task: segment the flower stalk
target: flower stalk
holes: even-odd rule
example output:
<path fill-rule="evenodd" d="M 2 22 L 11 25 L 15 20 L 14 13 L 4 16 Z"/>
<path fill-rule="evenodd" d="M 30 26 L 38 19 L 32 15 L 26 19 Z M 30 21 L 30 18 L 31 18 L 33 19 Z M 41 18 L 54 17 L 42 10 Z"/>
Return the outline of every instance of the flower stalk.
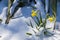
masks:
<path fill-rule="evenodd" d="M 10 20 L 11 15 L 10 12 L 11 4 L 11 0 L 8 0 L 8 9 L 7 20 L 6 18 L 5 24 L 8 24 Z"/>

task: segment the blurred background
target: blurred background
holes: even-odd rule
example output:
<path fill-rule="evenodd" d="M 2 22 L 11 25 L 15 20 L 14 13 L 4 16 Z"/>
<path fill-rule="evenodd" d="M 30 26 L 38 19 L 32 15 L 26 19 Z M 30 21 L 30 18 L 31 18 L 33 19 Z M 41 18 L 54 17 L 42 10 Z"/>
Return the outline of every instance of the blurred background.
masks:
<path fill-rule="evenodd" d="M 8 6 L 8 0 L 0 0 L 0 15 L 2 13 L 4 7 L 7 7 Z M 57 21 L 60 22 L 60 0 L 57 0 Z M 28 1 L 27 0 L 22 0 L 22 1 L 29 2 L 29 3 L 33 3 L 31 2 L 32 0 L 28 0 Z M 35 1 L 33 0 L 33 1 Z M 21 0 L 20 0 L 21 1 Z M 43 0 L 44 1 L 44 0 Z M 30 2 L 29 1 L 30 1 Z M 48 2 L 47 3 L 48 3 Z"/>

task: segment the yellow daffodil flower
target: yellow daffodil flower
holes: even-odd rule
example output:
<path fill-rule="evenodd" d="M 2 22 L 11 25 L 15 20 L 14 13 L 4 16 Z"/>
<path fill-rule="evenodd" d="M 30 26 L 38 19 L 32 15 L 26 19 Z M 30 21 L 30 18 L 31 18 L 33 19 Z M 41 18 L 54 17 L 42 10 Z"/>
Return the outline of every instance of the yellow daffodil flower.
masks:
<path fill-rule="evenodd" d="M 52 21 L 53 23 L 54 19 L 53 17 L 49 17 L 48 19 L 51 23 Z"/>
<path fill-rule="evenodd" d="M 32 11 L 31 17 L 32 15 L 32 17 L 37 16 L 37 11 L 33 10 Z"/>

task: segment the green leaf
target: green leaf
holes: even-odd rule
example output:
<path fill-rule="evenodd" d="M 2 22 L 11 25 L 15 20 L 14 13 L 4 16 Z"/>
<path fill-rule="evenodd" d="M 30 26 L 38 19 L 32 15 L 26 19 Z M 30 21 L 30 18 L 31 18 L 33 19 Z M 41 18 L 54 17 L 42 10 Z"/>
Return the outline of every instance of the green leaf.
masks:
<path fill-rule="evenodd" d="M 30 19 L 30 24 L 33 29 L 33 25 Z"/>
<path fill-rule="evenodd" d="M 30 33 L 25 33 L 28 35 L 33 35 Z"/>
<path fill-rule="evenodd" d="M 8 3 L 8 15 L 10 15 L 10 13 L 11 1 L 9 0 Z"/>
<path fill-rule="evenodd" d="M 3 20 L 1 19 L 0 19 L 1 22 Z"/>
<path fill-rule="evenodd" d="M 56 18 L 56 12 L 53 10 L 52 10 L 54 18 L 55 16 Z"/>
<path fill-rule="evenodd" d="M 14 0 L 11 0 L 11 2 L 12 4 Z"/>
<path fill-rule="evenodd" d="M 10 17 L 6 17 L 8 18 L 6 19 L 5 24 L 8 24 L 10 20 Z"/>
<path fill-rule="evenodd" d="M 26 3 L 21 1 L 17 2 L 20 3 L 16 6 L 19 7 L 24 7 Z"/>
<path fill-rule="evenodd" d="M 56 17 L 57 7 L 57 0 L 51 0 L 52 11 L 54 16 Z"/>
<path fill-rule="evenodd" d="M 36 21 L 37 19 L 39 26 L 40 24 L 40 22 L 38 17 L 36 15 Z"/>
<path fill-rule="evenodd" d="M 43 23 L 41 13 L 40 14 L 40 24 Z"/>
<path fill-rule="evenodd" d="M 5 22 L 5 24 L 8 24 L 10 19 L 10 15 L 11 17 L 10 13 L 11 1 L 12 0 L 8 0 L 8 11 L 7 18 Z"/>
<path fill-rule="evenodd" d="M 31 16 L 34 21 L 37 25 L 38 27 L 39 25 L 36 20 L 34 20 L 32 16 Z"/>
<path fill-rule="evenodd" d="M 33 31 L 36 35 L 36 31 L 34 30 Z"/>
<path fill-rule="evenodd" d="M 47 31 L 44 31 L 44 35 L 48 34 L 47 33 Z"/>
<path fill-rule="evenodd" d="M 2 23 L 2 21 L 4 20 L 0 19 L 0 23 Z"/>
<path fill-rule="evenodd" d="M 56 19 L 57 7 L 57 0 L 51 0 L 52 12 L 54 16 Z M 55 18 L 54 28 L 55 29 L 56 20 Z"/>
<path fill-rule="evenodd" d="M 43 27 L 44 24 L 42 23 L 40 23 L 40 27 Z"/>
<path fill-rule="evenodd" d="M 25 23 L 29 26 L 31 25 L 27 22 Z"/>
<path fill-rule="evenodd" d="M 48 28 L 46 29 L 50 29 L 52 28 Z"/>
<path fill-rule="evenodd" d="M 13 4 L 14 0 L 10 0 L 11 2 L 11 7 Z"/>
<path fill-rule="evenodd" d="M 19 8 L 19 7 L 16 6 L 11 16 L 11 18 L 14 17 L 15 14 Z"/>
<path fill-rule="evenodd" d="M 39 26 L 40 27 L 36 26 L 36 30 L 37 28 L 38 32 L 41 27 Z"/>
<path fill-rule="evenodd" d="M 19 3 L 15 8 L 13 13 L 11 17 L 13 17 L 19 8 L 24 6 L 26 5 L 22 2 L 19 2 Z"/>
<path fill-rule="evenodd" d="M 47 13 L 46 16 L 46 20 L 50 17 L 49 13 Z"/>
<path fill-rule="evenodd" d="M 46 13 L 46 17 L 43 24 L 45 25 L 43 25 L 45 29 L 47 19 L 50 17 L 49 13 Z"/>

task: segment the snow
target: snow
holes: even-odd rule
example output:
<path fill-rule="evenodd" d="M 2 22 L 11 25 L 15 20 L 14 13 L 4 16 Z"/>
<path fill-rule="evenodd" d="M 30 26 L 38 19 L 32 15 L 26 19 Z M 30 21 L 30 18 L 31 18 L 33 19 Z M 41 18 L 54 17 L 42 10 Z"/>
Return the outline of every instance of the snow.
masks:
<path fill-rule="evenodd" d="M 2 0 L 2 2 L 0 2 L 0 4 L 1 6 L 0 6 L 0 19 L 2 19 L 4 21 L 0 24 L 0 35 L 1 37 L 0 37 L 0 40 L 38 40 L 38 39 L 41 39 L 41 40 L 52 40 L 53 39 L 53 40 L 60 40 L 59 36 L 60 37 L 60 22 L 56 22 L 56 27 L 57 29 L 55 30 L 56 35 L 50 37 L 44 37 L 44 39 L 43 39 L 43 36 L 40 35 L 41 38 L 38 38 L 36 36 L 33 35 L 32 37 L 29 38 L 28 36 L 26 36 L 26 32 L 30 30 L 31 33 L 33 32 L 29 29 L 29 26 L 25 23 L 28 22 L 30 19 L 32 20 L 32 18 L 30 17 L 31 11 L 32 10 L 31 7 L 23 7 L 23 8 L 19 8 L 15 15 L 13 18 L 15 18 L 15 19 L 12 19 L 9 21 L 9 24 L 5 24 L 6 16 L 7 15 L 7 9 L 8 7 L 7 7 L 7 2 L 6 2 L 7 0 Z M 40 1 L 38 0 L 36 5 L 35 5 L 38 9 L 39 10 L 42 11 L 42 16 L 44 16 L 45 15 L 45 12 L 44 12 L 44 6 L 42 4 L 39 4 Z M 11 10 L 12 10 L 11 13 L 13 12 L 14 8 L 18 3 L 16 2 L 16 0 L 14 1 L 13 6 L 11 7 Z M 59 11 L 57 12 L 59 16 L 57 16 L 57 20 L 59 20 L 60 15 L 59 14 L 60 12 Z M 60 7 L 58 3 L 58 11 Z M 34 22 L 32 22 L 35 27 L 36 25 L 34 25 Z M 35 31 L 38 31 L 34 29 Z M 41 7 L 41 9 L 39 9 Z M 18 17 L 17 19 L 16 17 Z M 43 9 L 41 10 L 41 9 Z M 25 21 L 27 21 L 25 22 Z M 41 6 L 42 6 L 42 7 Z M 58 25 L 58 26 L 57 25 Z M 58 28 L 57 28 L 58 27 Z M 34 34 L 34 33 L 33 33 Z M 55 36 L 55 37 L 54 37 Z M 57 38 L 57 39 L 56 39 Z"/>

